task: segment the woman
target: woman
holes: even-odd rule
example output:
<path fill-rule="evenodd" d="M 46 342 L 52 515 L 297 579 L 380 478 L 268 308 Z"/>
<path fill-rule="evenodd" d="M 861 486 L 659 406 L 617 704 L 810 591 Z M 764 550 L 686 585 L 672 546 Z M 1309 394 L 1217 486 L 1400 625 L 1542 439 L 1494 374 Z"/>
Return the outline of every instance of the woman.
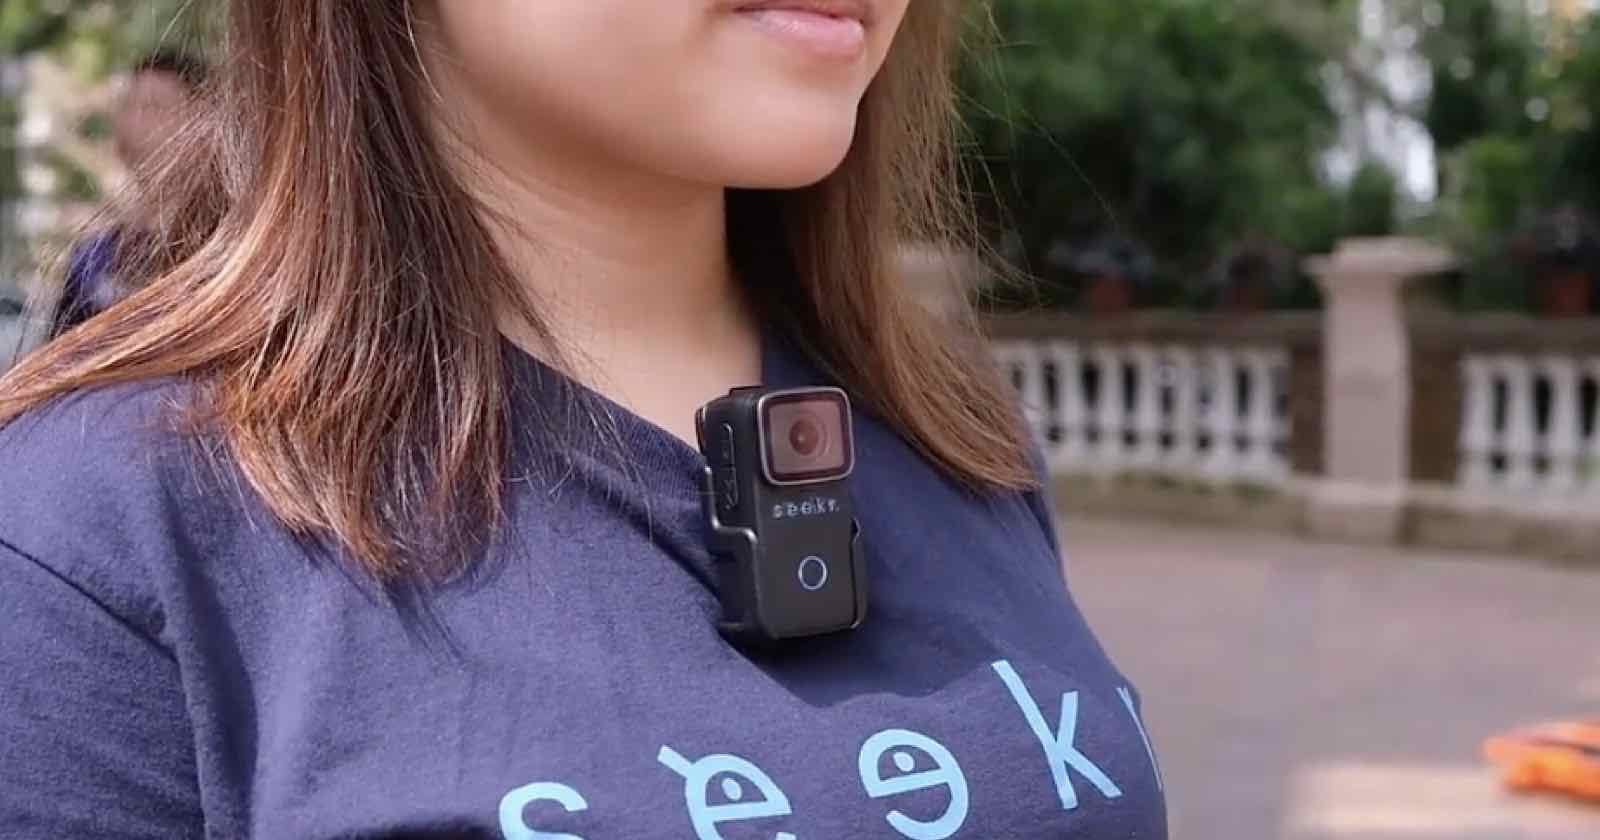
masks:
<path fill-rule="evenodd" d="M 118 158 L 131 171 L 138 171 L 170 138 L 207 73 L 203 62 L 172 50 L 162 50 L 145 57 L 133 67 L 113 118 L 113 134 Z M 80 242 L 71 251 L 62 291 L 50 321 L 50 337 L 56 337 L 108 308 L 122 292 L 118 282 L 111 272 L 121 238 L 136 235 L 150 224 L 148 217 L 129 220 L 133 226 L 124 231 L 102 231 Z"/>
<path fill-rule="evenodd" d="M 930 322 L 895 284 L 892 255 L 904 237 L 941 241 L 951 159 L 947 54 L 960 9 L 939 0 L 598 0 L 372 3 L 365 0 L 235 0 L 217 101 L 143 192 L 170 203 L 156 246 L 118 255 L 142 290 L 25 361 L 0 384 L 0 834 L 9 837 L 997 838 L 1166 836 L 1160 780 L 1130 686 L 1107 660 L 1063 588 L 1049 516 L 1031 469 L 1021 423 L 971 341 Z M 706 462 L 691 444 L 697 407 L 753 381 L 774 388 L 838 383 L 855 400 L 856 468 L 850 482 L 873 586 L 868 620 L 858 629 L 759 651 L 726 642 L 695 482 Z"/>

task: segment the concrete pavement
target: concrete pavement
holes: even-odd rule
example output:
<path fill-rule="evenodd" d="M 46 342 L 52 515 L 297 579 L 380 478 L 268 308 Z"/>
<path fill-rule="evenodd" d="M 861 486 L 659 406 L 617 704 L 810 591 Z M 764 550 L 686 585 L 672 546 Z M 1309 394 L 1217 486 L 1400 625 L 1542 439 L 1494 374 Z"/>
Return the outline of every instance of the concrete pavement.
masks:
<path fill-rule="evenodd" d="M 1600 572 L 1559 568 L 1517 559 L 1310 544 L 1274 536 L 1178 528 L 1149 523 L 1077 520 L 1063 523 L 1070 579 L 1076 596 L 1115 658 L 1145 695 L 1146 717 L 1164 764 L 1177 840 L 1600 840 L 1600 809 L 1505 795 L 1477 753 L 1483 737 L 1518 724 L 1575 715 L 1600 716 Z"/>

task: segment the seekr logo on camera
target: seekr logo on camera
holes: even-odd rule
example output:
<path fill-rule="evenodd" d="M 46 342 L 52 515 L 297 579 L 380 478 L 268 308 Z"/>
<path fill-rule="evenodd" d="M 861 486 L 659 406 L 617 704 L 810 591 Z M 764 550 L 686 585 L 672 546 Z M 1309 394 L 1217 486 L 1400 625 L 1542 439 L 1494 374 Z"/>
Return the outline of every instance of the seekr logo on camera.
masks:
<path fill-rule="evenodd" d="M 797 518 L 826 515 L 838 512 L 840 508 L 839 501 L 835 498 L 823 496 L 816 496 L 803 501 L 780 503 L 772 505 L 771 518 L 775 520 L 793 519 Z"/>

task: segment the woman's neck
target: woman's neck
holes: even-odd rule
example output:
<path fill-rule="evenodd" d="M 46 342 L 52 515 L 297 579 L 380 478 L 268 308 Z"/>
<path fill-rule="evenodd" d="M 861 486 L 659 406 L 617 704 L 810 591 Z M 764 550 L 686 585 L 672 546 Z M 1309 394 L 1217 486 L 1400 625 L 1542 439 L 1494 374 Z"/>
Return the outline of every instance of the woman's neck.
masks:
<path fill-rule="evenodd" d="M 467 171 L 468 184 L 492 212 L 490 224 L 503 255 L 544 318 L 558 346 L 544 347 L 529 324 L 518 323 L 508 305 L 500 329 L 515 343 L 544 358 L 559 356 L 581 381 L 682 438 L 693 440 L 693 408 L 733 387 L 760 381 L 760 331 L 729 260 L 725 192 L 719 187 L 668 178 L 586 155 L 580 144 L 565 144 L 547 137 L 534 142 L 477 121 Z"/>
<path fill-rule="evenodd" d="M 501 185 L 492 204 L 506 223 L 495 225 L 501 251 L 536 302 L 544 309 L 559 340 L 579 348 L 612 335 L 627 335 L 639 340 L 699 334 L 707 324 L 743 316 L 743 302 L 728 255 L 724 191 L 642 180 L 630 184 L 615 175 L 586 178 L 587 183 L 573 184 L 567 174 L 558 179 L 522 169 L 516 181 Z"/>

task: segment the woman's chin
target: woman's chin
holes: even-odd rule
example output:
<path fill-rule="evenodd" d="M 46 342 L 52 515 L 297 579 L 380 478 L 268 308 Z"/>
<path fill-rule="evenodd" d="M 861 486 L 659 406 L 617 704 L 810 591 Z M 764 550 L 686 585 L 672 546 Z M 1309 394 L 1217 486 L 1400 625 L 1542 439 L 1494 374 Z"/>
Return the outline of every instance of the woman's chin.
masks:
<path fill-rule="evenodd" d="M 837 138 L 817 138 L 811 141 L 791 135 L 771 138 L 770 142 L 747 146 L 742 153 L 735 152 L 722 158 L 721 165 L 727 186 L 749 189 L 797 189 L 812 186 L 824 180 L 837 171 L 848 156 L 851 146 L 848 136 L 842 141 Z"/>

